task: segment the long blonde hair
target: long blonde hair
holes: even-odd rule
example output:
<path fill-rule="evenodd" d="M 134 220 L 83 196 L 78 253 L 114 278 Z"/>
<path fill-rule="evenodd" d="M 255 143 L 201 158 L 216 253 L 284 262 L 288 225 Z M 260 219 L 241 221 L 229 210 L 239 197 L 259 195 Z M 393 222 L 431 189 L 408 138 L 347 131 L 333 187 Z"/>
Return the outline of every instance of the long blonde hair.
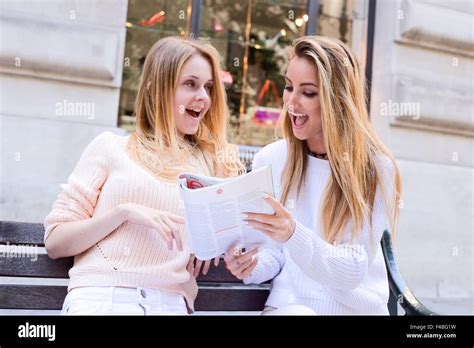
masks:
<path fill-rule="evenodd" d="M 220 60 L 218 52 L 211 44 L 205 41 L 178 37 L 167 37 L 156 42 L 149 51 L 145 60 L 135 103 L 136 125 L 136 130 L 131 136 L 127 146 L 127 151 L 132 158 L 147 170 L 156 176 L 171 181 L 175 180 L 180 171 L 193 170 L 190 160 L 190 156 L 194 156 L 209 169 L 210 175 L 227 176 L 234 176 L 245 170 L 237 155 L 237 147 L 229 144 L 226 139 L 226 130 L 229 114 L 226 102 L 226 96 L 220 76 Z M 200 122 L 197 133 L 193 135 L 187 135 L 183 138 L 179 137 L 175 123 L 174 106 L 175 92 L 179 76 L 183 66 L 189 58 L 198 53 L 208 61 L 211 67 L 213 78 L 213 87 L 210 93 L 211 105 L 208 111 Z"/>
<path fill-rule="evenodd" d="M 352 217 L 352 227 L 351 240 L 361 233 L 365 218 L 369 217 L 369 223 L 372 228 L 372 212 L 374 204 L 376 188 L 379 182 L 383 194 L 385 208 L 388 214 L 391 232 L 395 233 L 399 212 L 398 202 L 400 198 L 401 184 L 400 174 L 393 155 L 379 139 L 369 121 L 366 105 L 366 97 L 364 80 L 357 61 L 352 52 L 339 40 L 318 36 L 305 36 L 294 41 L 290 54 L 290 59 L 295 56 L 306 59 L 317 67 L 323 136 L 332 173 L 325 191 L 321 208 L 321 224 L 325 240 L 333 245 L 341 242 L 346 227 Z M 288 157 L 282 177 L 282 196 L 281 201 L 285 203 L 290 193 L 299 193 L 306 174 L 308 149 L 304 142 L 293 136 L 291 120 L 285 108 L 280 123 L 283 135 L 288 144 Z M 389 203 L 376 157 L 384 154 L 393 164 L 395 172 L 395 182 L 392 188 L 395 192 L 395 199 Z"/>

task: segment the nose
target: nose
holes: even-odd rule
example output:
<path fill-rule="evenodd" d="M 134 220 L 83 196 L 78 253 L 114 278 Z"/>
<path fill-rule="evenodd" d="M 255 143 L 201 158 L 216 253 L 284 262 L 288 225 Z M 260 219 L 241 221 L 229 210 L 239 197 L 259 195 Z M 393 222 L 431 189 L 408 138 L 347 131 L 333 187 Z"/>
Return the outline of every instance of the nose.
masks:
<path fill-rule="evenodd" d="M 286 94 L 286 98 L 285 103 L 287 105 L 287 109 L 290 111 L 294 111 L 294 110 L 298 109 L 299 103 L 297 94 L 293 92 L 289 92 Z"/>
<path fill-rule="evenodd" d="M 202 87 L 198 89 L 195 98 L 197 100 L 205 100 L 210 98 L 208 93 L 204 86 L 202 86 Z"/>

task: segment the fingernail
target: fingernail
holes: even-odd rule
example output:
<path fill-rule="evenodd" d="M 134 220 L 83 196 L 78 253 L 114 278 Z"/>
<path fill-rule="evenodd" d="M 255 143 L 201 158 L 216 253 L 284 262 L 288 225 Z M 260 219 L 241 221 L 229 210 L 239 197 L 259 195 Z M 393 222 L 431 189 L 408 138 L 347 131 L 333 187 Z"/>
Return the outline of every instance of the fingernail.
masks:
<path fill-rule="evenodd" d="M 262 193 L 261 196 L 265 199 L 269 198 L 271 196 L 266 193 Z"/>
<path fill-rule="evenodd" d="M 248 219 L 248 214 L 242 213 L 240 215 L 241 219 Z"/>

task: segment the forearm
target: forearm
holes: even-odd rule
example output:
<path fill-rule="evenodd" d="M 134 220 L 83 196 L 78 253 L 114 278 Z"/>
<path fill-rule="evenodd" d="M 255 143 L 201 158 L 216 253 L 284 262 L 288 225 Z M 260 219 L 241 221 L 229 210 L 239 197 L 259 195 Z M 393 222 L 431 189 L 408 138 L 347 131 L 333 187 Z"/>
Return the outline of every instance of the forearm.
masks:
<path fill-rule="evenodd" d="M 365 246 L 360 244 L 356 245 L 346 244 L 334 246 L 326 242 L 322 239 L 312 230 L 298 223 L 295 231 L 291 238 L 284 244 L 289 250 L 293 260 L 308 276 L 332 288 L 343 290 L 352 290 L 360 284 L 367 273 L 369 262 Z"/>
<path fill-rule="evenodd" d="M 264 282 L 272 279 L 280 272 L 283 267 L 285 261 L 283 253 L 279 250 L 265 249 L 257 254 L 258 262 L 256 267 L 248 277 L 243 280 L 245 284 L 260 284 Z"/>
<path fill-rule="evenodd" d="M 93 217 L 88 219 L 70 222 L 65 222 L 55 227 L 45 242 L 45 246 L 50 257 L 54 259 L 77 255 L 88 249 L 107 236 L 124 222 L 127 217 L 127 210 L 125 206 L 121 205 L 100 216 Z"/>

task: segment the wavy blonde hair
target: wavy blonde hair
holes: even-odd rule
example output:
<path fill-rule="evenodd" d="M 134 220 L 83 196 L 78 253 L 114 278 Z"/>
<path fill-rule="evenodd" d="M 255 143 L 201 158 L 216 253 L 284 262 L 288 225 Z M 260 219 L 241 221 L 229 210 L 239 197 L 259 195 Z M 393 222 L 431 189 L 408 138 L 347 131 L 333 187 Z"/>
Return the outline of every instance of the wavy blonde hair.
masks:
<path fill-rule="evenodd" d="M 191 157 L 196 157 L 199 162 L 209 168 L 210 175 L 223 176 L 234 176 L 243 172 L 244 168 L 238 157 L 238 150 L 236 146 L 228 143 L 226 137 L 227 124 L 229 117 L 224 87 L 220 77 L 220 58 L 218 53 L 212 45 L 206 41 L 177 37 L 167 37 L 156 42 L 146 56 L 135 103 L 136 125 L 136 130 L 130 137 L 127 147 L 128 155 L 153 175 L 173 182 L 180 172 L 196 169 L 192 165 Z M 178 135 L 175 122 L 174 107 L 175 92 L 179 76 L 183 66 L 189 58 L 197 54 L 201 55 L 208 61 L 211 67 L 213 78 L 213 87 L 210 94 L 211 106 L 200 122 L 197 133 L 192 135 L 185 135 L 184 139 Z"/>
<path fill-rule="evenodd" d="M 391 232 L 395 233 L 399 212 L 398 202 L 400 198 L 401 186 L 400 174 L 393 155 L 379 139 L 369 121 L 366 100 L 364 79 L 355 56 L 340 40 L 320 36 L 306 36 L 295 40 L 290 51 L 290 59 L 295 56 L 306 59 L 316 66 L 324 141 L 332 173 L 324 193 L 321 209 L 322 225 L 325 240 L 334 245 L 341 241 L 349 221 L 352 217 L 353 225 L 351 239 L 357 237 L 362 229 L 365 218 L 369 217 L 370 230 L 372 227 L 372 214 L 377 184 L 381 186 L 385 208 L 388 214 Z M 307 168 L 307 159 L 308 149 L 305 142 L 298 139 L 293 135 L 291 120 L 285 107 L 280 122 L 283 135 L 288 144 L 288 156 L 282 177 L 282 203 L 286 202 L 290 192 L 300 192 Z M 376 157 L 384 154 L 393 163 L 395 174 L 394 187 L 389 188 L 395 190 L 395 199 L 389 203 Z"/>

